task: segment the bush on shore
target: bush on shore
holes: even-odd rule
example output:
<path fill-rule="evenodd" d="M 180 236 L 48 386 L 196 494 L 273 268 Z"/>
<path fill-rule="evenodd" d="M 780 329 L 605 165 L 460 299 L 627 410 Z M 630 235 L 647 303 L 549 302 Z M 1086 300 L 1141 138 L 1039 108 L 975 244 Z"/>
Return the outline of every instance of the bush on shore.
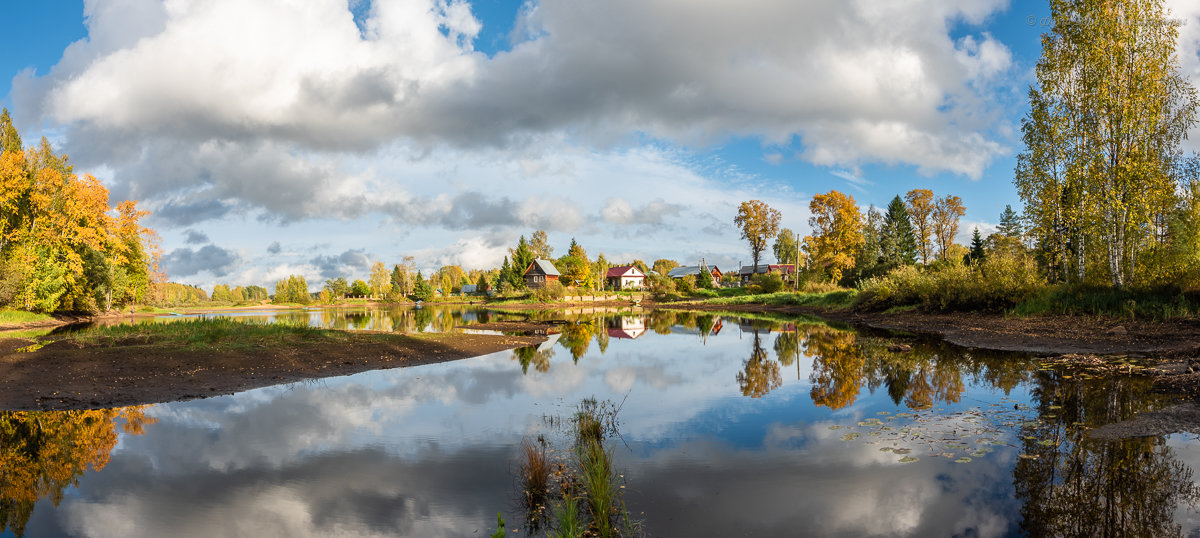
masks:
<path fill-rule="evenodd" d="M 881 310 L 897 307 L 913 306 L 929 311 L 1001 311 L 1014 308 L 1019 304 L 1047 291 L 1049 286 L 1039 272 L 1032 256 L 1023 252 L 997 252 L 981 262 L 966 264 L 950 261 L 937 264 L 922 269 L 914 266 L 902 266 L 880 277 L 871 278 L 860 282 L 856 307 L 871 310 Z"/>

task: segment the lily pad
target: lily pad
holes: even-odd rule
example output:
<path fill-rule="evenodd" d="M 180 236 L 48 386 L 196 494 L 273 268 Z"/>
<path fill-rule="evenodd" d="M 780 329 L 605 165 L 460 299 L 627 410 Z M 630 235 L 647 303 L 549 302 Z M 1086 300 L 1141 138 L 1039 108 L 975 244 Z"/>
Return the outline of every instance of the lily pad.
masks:
<path fill-rule="evenodd" d="M 901 463 L 910 463 L 915 462 L 919 460 L 919 458 L 912 456 L 905 456 L 897 460 Z"/>

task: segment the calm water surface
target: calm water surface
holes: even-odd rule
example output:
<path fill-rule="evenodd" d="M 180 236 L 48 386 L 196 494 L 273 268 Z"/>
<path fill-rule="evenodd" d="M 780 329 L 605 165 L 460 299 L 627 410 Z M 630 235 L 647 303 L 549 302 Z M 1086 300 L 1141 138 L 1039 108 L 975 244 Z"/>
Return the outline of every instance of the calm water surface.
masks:
<path fill-rule="evenodd" d="M 614 444 L 618 467 L 624 471 L 627 506 L 647 534 L 665 536 L 822 536 L 1195 535 L 1200 531 L 1195 470 L 1200 461 L 1197 439 L 1181 435 L 1116 442 L 1089 441 L 1085 430 L 1166 405 L 1139 377 L 1097 379 L 1042 367 L 1021 355 L 978 353 L 921 340 L 902 339 L 912 350 L 897 349 L 895 340 L 849 331 L 809 319 L 749 320 L 735 316 L 641 311 L 603 314 L 539 313 L 567 321 L 562 333 L 541 346 L 443 364 L 383 371 L 268 388 L 212 399 L 112 410 L 5 414 L 0 424 L 0 521 L 9 536 L 482 536 L 493 530 L 497 510 L 518 527 L 522 512 L 515 472 L 521 442 L 550 432 L 547 417 L 569 416 L 582 398 L 594 397 L 620 404 L 620 439 Z M 384 311 L 350 310 L 258 314 L 264 318 L 370 330 L 448 330 L 459 324 L 508 317 L 469 309 Z"/>

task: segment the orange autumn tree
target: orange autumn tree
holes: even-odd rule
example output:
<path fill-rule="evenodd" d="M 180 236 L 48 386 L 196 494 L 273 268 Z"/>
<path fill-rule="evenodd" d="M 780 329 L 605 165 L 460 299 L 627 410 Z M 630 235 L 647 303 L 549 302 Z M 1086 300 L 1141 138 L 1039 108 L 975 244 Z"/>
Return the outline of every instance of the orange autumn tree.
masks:
<path fill-rule="evenodd" d="M 109 206 L 109 190 L 91 175 L 76 176 L 67 156 L 55 154 L 49 142 L 43 138 L 37 147 L 22 148 L 19 136 L 5 111 L 0 116 L 0 306 L 43 312 L 66 311 L 94 311 L 142 299 L 148 286 L 152 257 L 146 246 L 154 232 L 137 224 L 148 212 L 137 210 L 135 201 L 124 202 L 115 208 Z"/>
<path fill-rule="evenodd" d="M 814 195 L 810 203 L 810 211 L 812 215 L 808 221 L 814 235 L 804 237 L 804 248 L 813 264 L 824 269 L 834 282 L 840 280 L 843 272 L 855 266 L 856 253 L 866 240 L 863 234 L 864 219 L 853 198 L 833 189 L 830 193 Z"/>

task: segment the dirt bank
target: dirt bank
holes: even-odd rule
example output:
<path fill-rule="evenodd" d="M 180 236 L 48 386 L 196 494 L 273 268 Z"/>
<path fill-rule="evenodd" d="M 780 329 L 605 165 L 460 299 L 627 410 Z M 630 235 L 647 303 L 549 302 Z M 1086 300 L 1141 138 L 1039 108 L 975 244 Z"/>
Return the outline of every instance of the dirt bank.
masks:
<path fill-rule="evenodd" d="M 788 305 L 704 305 L 667 303 L 655 305 L 660 308 L 744 312 L 766 312 L 815 315 L 827 319 L 873 328 L 941 336 L 948 342 L 966 347 L 1008 351 L 1016 351 L 1047 355 L 1072 354 L 1115 354 L 1151 357 L 1173 356 L 1200 352 L 1200 320 L 1148 321 L 1076 316 L 1045 316 L 1011 317 L 976 313 L 930 314 L 915 312 L 871 313 Z"/>
<path fill-rule="evenodd" d="M 128 345 L 84 348 L 71 341 L 56 342 L 33 352 L 17 351 L 33 341 L 24 339 L 0 339 L 0 410 L 48 410 L 102 408 L 192 399 L 237 392 L 254 388 L 304 380 L 345 375 L 371 370 L 403 367 L 443 362 L 541 343 L 545 338 L 533 336 L 507 336 L 468 334 L 391 335 L 385 339 L 352 339 L 348 342 L 307 344 L 302 347 L 277 347 L 249 350 L 225 350 L 218 352 L 164 348 L 132 342 Z"/>

